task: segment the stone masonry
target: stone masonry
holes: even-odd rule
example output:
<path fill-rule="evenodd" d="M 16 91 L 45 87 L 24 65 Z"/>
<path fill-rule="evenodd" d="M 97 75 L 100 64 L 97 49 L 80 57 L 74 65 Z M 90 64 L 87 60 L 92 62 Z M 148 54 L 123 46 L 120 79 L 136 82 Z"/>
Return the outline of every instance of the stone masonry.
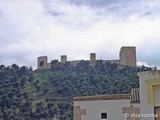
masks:
<path fill-rule="evenodd" d="M 67 63 L 67 56 L 65 55 L 61 55 L 61 62 L 63 65 L 66 61 Z"/>
<path fill-rule="evenodd" d="M 133 105 L 130 106 L 132 107 L 125 107 L 122 109 L 122 113 L 124 113 L 127 118 L 127 120 L 140 120 L 140 117 L 137 116 L 140 114 L 140 108 L 138 107 L 133 107 Z"/>
<path fill-rule="evenodd" d="M 134 47 L 122 47 L 120 51 L 120 65 L 125 65 L 136 66 L 136 48 Z"/>
<path fill-rule="evenodd" d="M 112 64 L 114 63 L 119 65 L 123 65 L 136 66 L 136 48 L 131 46 L 126 46 L 128 47 L 122 47 L 119 54 L 120 59 L 118 60 L 102 60 L 103 63 L 110 62 Z M 47 56 L 40 56 L 42 57 L 38 57 L 37 60 L 37 69 L 41 70 L 50 69 L 51 67 L 51 63 L 46 62 L 48 61 L 48 60 Z M 94 67 L 96 64 L 96 53 L 90 53 L 90 60 L 87 61 L 90 61 L 90 65 Z M 66 61 L 67 63 L 67 56 L 65 55 L 61 55 L 61 61 L 60 61 L 63 65 Z M 77 64 L 82 60 L 74 60 L 72 61 L 68 61 L 75 66 Z"/>
<path fill-rule="evenodd" d="M 74 108 L 74 120 L 81 120 L 81 116 L 84 115 L 86 115 L 86 110 L 85 109 L 81 109 L 80 106 L 74 106 L 73 110 Z"/>
<path fill-rule="evenodd" d="M 47 56 L 40 56 L 39 58 L 38 56 L 37 62 L 37 66 L 39 67 L 36 67 L 40 70 L 46 69 L 50 69 L 51 68 L 51 64 L 48 63 L 48 59 Z"/>

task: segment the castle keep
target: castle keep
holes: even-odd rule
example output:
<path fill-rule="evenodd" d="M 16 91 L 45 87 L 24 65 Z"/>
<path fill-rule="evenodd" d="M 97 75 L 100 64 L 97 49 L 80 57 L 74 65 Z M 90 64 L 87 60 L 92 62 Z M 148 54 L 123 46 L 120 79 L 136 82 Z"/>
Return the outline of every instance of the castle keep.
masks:
<path fill-rule="evenodd" d="M 119 59 L 117 60 L 102 60 L 103 63 L 110 62 L 111 64 L 115 63 L 119 65 L 123 65 L 136 66 L 136 48 L 132 46 L 128 46 L 126 47 L 122 47 L 119 53 Z M 48 63 L 48 59 L 47 56 L 41 56 L 37 58 L 37 69 L 41 70 L 50 69 L 51 69 L 51 63 Z M 89 61 L 91 66 L 95 66 L 96 64 L 96 53 L 90 53 L 90 60 L 87 61 Z M 61 61 L 60 61 L 63 65 L 66 61 L 67 63 L 67 56 L 65 55 L 61 55 Z M 82 60 L 72 60 L 74 61 L 69 61 L 71 64 L 76 65 Z"/>
<path fill-rule="evenodd" d="M 135 47 L 122 47 L 119 54 L 120 58 L 120 65 L 127 65 L 136 66 L 136 52 Z"/>

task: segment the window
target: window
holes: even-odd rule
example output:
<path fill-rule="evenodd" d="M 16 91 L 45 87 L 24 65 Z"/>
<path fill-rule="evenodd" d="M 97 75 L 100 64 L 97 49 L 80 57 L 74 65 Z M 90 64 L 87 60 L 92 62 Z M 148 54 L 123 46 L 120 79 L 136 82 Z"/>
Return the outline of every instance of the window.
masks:
<path fill-rule="evenodd" d="M 39 64 L 39 66 L 43 66 L 44 65 L 44 61 L 41 61 Z"/>
<path fill-rule="evenodd" d="M 160 120 L 160 106 L 158 107 L 154 107 L 154 114 L 158 117 L 155 117 L 155 120 Z"/>
<path fill-rule="evenodd" d="M 101 119 L 107 119 L 107 113 L 101 113 Z"/>

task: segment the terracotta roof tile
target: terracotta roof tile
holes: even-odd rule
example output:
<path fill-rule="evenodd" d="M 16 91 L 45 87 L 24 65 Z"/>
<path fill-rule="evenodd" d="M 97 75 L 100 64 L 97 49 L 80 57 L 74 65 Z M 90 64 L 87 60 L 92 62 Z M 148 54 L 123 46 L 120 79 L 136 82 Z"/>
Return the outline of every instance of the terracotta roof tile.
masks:
<path fill-rule="evenodd" d="M 90 101 L 105 100 L 117 100 L 126 99 L 130 99 L 130 95 L 128 94 L 112 94 L 110 95 L 104 95 L 90 96 L 76 97 L 75 96 L 72 100 L 73 102 L 78 101 Z"/>

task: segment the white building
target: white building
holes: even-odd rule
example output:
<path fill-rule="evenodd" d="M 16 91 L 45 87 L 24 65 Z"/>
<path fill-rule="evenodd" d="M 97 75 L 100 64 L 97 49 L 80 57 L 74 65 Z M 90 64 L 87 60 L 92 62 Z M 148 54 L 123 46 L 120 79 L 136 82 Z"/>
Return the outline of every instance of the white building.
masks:
<path fill-rule="evenodd" d="M 138 89 L 132 89 L 130 94 L 118 94 L 108 95 L 94 96 L 76 97 L 72 99 L 74 115 L 74 120 L 160 120 L 160 71 L 146 71 L 148 72 L 143 72 L 139 73 L 140 90 Z"/>

